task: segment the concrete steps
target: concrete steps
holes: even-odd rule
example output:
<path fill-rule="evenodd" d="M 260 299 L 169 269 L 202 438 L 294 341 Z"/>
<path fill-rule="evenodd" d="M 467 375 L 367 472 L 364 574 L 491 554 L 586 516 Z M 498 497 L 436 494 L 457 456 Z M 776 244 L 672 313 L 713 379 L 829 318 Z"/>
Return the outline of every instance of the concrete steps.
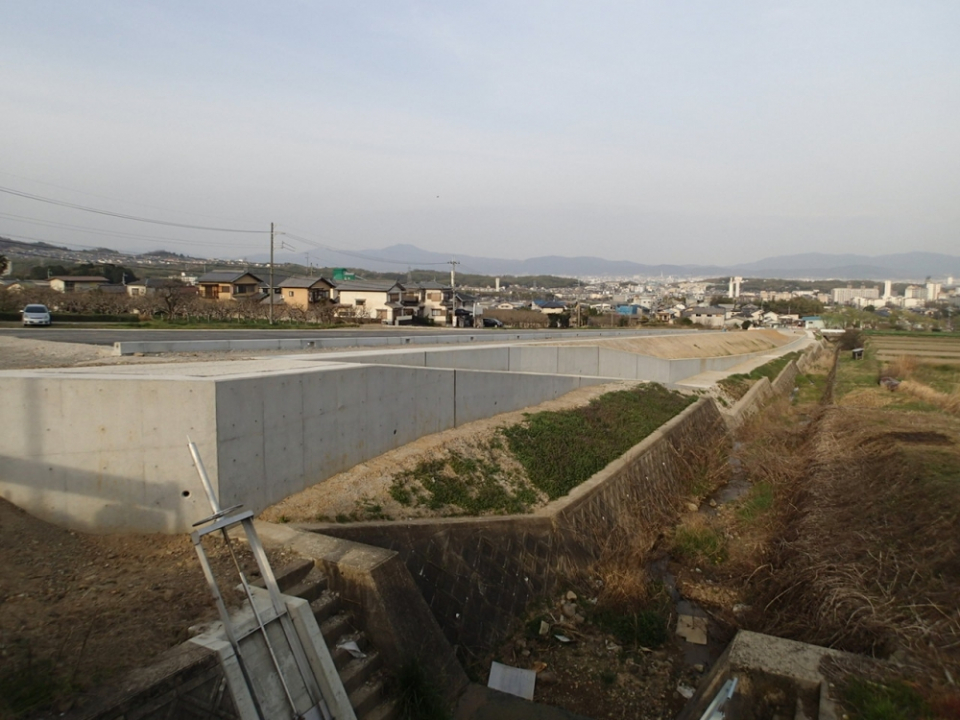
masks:
<path fill-rule="evenodd" d="M 357 627 L 353 615 L 342 610 L 338 595 L 329 590 L 326 578 L 311 560 L 302 560 L 287 566 L 277 573 L 277 582 L 283 592 L 308 601 L 330 652 L 358 720 L 394 720 L 398 714 L 396 702 L 389 697 L 387 676 L 381 656 L 371 645 L 364 631 Z M 363 656 L 358 657 L 341 646 L 351 641 L 356 643 Z"/>

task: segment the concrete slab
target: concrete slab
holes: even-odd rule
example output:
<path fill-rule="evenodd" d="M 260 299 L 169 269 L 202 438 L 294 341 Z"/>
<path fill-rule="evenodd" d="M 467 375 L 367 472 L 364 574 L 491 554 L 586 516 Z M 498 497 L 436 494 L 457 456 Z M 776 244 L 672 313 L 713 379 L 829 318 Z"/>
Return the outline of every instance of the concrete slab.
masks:
<path fill-rule="evenodd" d="M 533 670 L 509 666 L 495 661 L 491 665 L 488 687 L 517 697 L 532 701 L 534 696 L 536 681 L 536 672 Z"/>
<path fill-rule="evenodd" d="M 691 615 L 679 615 L 677 621 L 676 634 L 683 638 L 690 643 L 700 645 L 706 645 L 708 636 L 708 621 L 706 617 L 702 617 Z"/>

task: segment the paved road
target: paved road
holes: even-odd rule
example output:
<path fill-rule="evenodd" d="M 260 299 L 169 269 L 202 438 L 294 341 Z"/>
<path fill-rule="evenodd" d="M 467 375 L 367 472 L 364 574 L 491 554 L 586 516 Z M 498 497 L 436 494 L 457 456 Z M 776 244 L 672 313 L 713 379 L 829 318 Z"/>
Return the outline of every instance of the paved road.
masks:
<path fill-rule="evenodd" d="M 0 336 L 38 339 L 59 342 L 111 345 L 118 341 L 130 342 L 143 341 L 183 341 L 239 339 L 279 339 L 329 337 L 384 337 L 400 334 L 447 335 L 457 333 L 489 333 L 494 340 L 499 331 L 495 330 L 418 328 L 374 326 L 368 329 L 316 330 L 156 330 L 129 328 L 112 328 L 56 327 L 48 328 L 0 328 Z M 537 332 L 524 329 L 524 333 Z"/>

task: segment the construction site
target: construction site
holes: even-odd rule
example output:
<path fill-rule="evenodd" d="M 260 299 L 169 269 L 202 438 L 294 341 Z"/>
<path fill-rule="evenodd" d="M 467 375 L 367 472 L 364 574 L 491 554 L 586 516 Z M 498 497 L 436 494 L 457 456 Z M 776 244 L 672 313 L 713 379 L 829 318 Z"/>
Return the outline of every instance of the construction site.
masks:
<path fill-rule="evenodd" d="M 589 333 L 582 337 L 433 340 L 357 347 L 202 348 L 186 346 L 105 349 L 0 337 L 0 392 L 5 402 L 0 450 L 0 718 L 451 718 L 721 718 L 960 718 L 960 605 L 960 540 L 955 531 L 960 505 L 960 412 L 955 338 L 864 338 L 851 333 L 828 342 L 811 331 L 752 330 L 735 332 Z"/>

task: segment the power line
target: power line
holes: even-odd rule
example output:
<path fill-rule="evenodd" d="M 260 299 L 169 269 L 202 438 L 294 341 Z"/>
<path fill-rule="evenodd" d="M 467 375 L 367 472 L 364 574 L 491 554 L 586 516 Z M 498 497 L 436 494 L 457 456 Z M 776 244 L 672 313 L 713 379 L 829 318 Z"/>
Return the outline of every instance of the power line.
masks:
<path fill-rule="evenodd" d="M 223 220 L 228 220 L 231 222 L 246 222 L 238 220 L 226 218 L 219 216 L 184 211 L 127 200 L 88 192 L 65 186 L 55 184 L 39 180 L 26 176 L 19 175 L 0 170 L 0 175 L 16 178 L 22 180 L 26 180 L 38 184 L 84 195 L 147 208 L 169 212 L 175 212 L 181 214 Z"/>
<path fill-rule="evenodd" d="M 209 241 L 205 240 L 199 243 L 195 241 L 166 237 L 99 229 L 46 220 L 8 213 L 0 212 L 0 217 L 36 225 L 66 229 L 95 234 L 124 238 L 146 240 L 153 240 L 177 244 L 192 245 L 196 244 L 234 247 L 238 245 L 238 241 L 227 242 Z M 71 243 L 60 243 L 69 245 Z"/>
<path fill-rule="evenodd" d="M 198 230 L 224 232 L 255 234 L 266 234 L 268 231 L 204 226 L 153 219 L 105 210 L 40 196 L 9 188 L 0 187 L 0 192 L 6 193 L 15 196 L 59 206 L 117 218 L 160 225 Z"/>

